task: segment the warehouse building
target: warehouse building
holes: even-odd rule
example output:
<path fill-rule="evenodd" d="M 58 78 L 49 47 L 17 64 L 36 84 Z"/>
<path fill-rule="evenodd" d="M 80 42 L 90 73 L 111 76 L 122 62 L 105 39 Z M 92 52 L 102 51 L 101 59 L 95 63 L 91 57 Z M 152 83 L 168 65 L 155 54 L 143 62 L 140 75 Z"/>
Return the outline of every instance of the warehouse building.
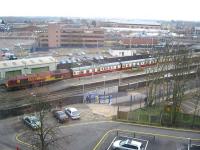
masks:
<path fill-rule="evenodd" d="M 37 39 L 39 48 L 47 48 L 66 47 L 81 46 L 86 47 L 84 46 L 91 47 L 99 47 L 104 46 L 104 29 L 99 28 L 77 27 L 79 28 L 72 27 L 68 27 L 64 25 L 57 23 L 49 23 L 48 26 L 48 31 L 38 32 L 38 37 Z"/>
<path fill-rule="evenodd" d="M 123 28 L 129 28 L 136 29 L 134 28 L 141 29 L 161 29 L 161 24 L 157 22 L 151 21 L 134 20 L 133 20 L 111 20 L 113 21 L 106 22 L 102 22 L 102 26 L 104 27 L 108 27 Z"/>
<path fill-rule="evenodd" d="M 136 52 L 138 52 L 134 49 L 109 49 L 108 51 L 110 55 L 114 56 L 115 57 L 119 57 L 132 56 L 136 55 Z"/>
<path fill-rule="evenodd" d="M 138 47 L 142 48 L 146 48 L 154 46 L 159 44 L 159 43 L 158 39 L 149 37 L 132 37 L 130 38 L 126 38 L 119 41 L 121 42 L 119 42 L 121 46 L 125 46 L 127 48 L 140 48 Z"/>
<path fill-rule="evenodd" d="M 15 60 L 12 60 L 0 61 L 0 79 L 2 80 L 6 79 L 19 75 L 25 75 L 33 73 L 37 73 L 47 71 L 51 71 L 56 70 L 57 60 L 54 58 L 50 56 L 46 57 L 42 57 L 32 58 L 27 58 Z"/>

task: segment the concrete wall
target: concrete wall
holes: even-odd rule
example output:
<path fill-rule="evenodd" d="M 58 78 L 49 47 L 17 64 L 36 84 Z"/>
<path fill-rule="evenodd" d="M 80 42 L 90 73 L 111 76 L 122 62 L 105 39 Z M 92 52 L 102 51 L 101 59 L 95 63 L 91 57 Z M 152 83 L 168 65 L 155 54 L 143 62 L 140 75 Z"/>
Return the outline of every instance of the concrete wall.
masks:
<path fill-rule="evenodd" d="M 49 23 L 48 28 L 48 47 L 52 48 L 56 47 L 60 47 L 60 25 L 56 23 Z"/>

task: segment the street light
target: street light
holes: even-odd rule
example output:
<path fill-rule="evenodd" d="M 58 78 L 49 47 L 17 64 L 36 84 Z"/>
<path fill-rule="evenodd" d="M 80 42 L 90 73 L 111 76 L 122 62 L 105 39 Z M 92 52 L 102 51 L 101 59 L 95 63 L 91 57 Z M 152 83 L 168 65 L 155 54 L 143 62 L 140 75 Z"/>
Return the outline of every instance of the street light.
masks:
<path fill-rule="evenodd" d="M 119 81 L 118 86 L 120 86 L 121 78 L 121 70 L 119 73 Z M 118 60 L 120 63 L 120 64 L 122 68 L 121 60 L 119 58 Z"/>
<path fill-rule="evenodd" d="M 33 98 L 34 103 L 36 103 L 36 94 L 33 92 L 30 93 Z M 35 115 L 36 117 L 36 113 L 35 111 Z"/>
<path fill-rule="evenodd" d="M 85 98 L 84 94 L 85 90 L 84 87 L 85 89 L 84 85 L 84 81 L 83 84 L 83 104 L 84 102 L 84 96 Z"/>
<path fill-rule="evenodd" d="M 105 94 L 105 80 L 106 76 L 103 76 L 104 80 L 104 96 Z"/>
<path fill-rule="evenodd" d="M 92 61 L 92 79 L 93 81 L 94 69 L 95 71 L 94 67 L 94 63 Z"/>
<path fill-rule="evenodd" d="M 119 81 L 118 86 L 120 86 L 121 80 L 121 72 L 120 70 L 119 77 Z"/>

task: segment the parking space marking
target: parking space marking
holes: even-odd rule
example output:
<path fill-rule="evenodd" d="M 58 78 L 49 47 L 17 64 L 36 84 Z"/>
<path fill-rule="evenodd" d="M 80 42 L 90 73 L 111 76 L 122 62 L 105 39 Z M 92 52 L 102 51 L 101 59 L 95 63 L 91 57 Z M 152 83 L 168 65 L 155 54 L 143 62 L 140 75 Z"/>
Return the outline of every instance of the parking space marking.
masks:
<path fill-rule="evenodd" d="M 100 140 L 95 146 L 93 149 L 93 150 L 97 150 L 97 149 L 102 143 L 102 141 L 104 141 L 107 135 L 112 132 L 115 131 L 125 132 L 130 133 L 137 133 L 142 134 L 155 136 L 164 137 L 177 139 L 184 140 L 189 139 L 185 137 L 172 136 L 172 135 L 161 134 L 157 134 L 144 132 L 139 132 L 131 130 L 132 131 L 128 130 L 114 129 L 111 130 L 107 131 Z M 191 140 L 196 141 L 200 141 L 200 139 L 197 139 L 191 138 Z"/>
<path fill-rule="evenodd" d="M 106 149 L 109 150 L 110 149 L 113 143 L 117 137 L 117 135 L 112 141 L 108 148 Z"/>
<path fill-rule="evenodd" d="M 135 133 L 143 134 L 148 135 L 157 136 L 171 138 L 178 139 L 182 139 L 180 140 L 185 139 L 189 139 L 186 137 L 182 137 L 170 135 L 164 134 L 153 133 L 141 132 L 127 130 L 123 130 L 119 129 L 118 131 L 124 132 Z M 192 140 L 196 141 L 200 141 L 200 139 L 190 138 Z"/>
<path fill-rule="evenodd" d="M 146 150 L 148 145 L 148 140 L 145 140 L 137 138 L 133 138 L 133 139 L 142 141 L 146 142 L 146 145 L 144 150 Z M 126 137 L 126 135 L 125 138 L 129 138 L 130 137 Z M 124 136 L 123 136 L 123 137 L 124 137 Z"/>
<path fill-rule="evenodd" d="M 148 141 L 146 140 L 141 139 L 137 138 L 129 137 L 125 136 L 121 136 L 119 137 L 130 139 L 142 141 L 146 142 L 145 147 L 145 149 L 143 150 L 146 150 L 148 145 Z M 109 150 L 110 149 L 115 140 L 116 140 L 117 136 L 112 140 L 112 141 L 108 148 L 106 149 Z"/>

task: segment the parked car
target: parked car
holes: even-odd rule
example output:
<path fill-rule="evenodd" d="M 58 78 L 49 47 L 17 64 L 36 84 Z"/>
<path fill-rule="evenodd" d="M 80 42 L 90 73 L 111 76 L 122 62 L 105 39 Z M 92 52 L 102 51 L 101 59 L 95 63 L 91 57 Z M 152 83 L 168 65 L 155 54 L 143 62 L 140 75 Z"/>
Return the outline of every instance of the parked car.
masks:
<path fill-rule="evenodd" d="M 53 110 L 53 113 L 54 117 L 59 121 L 57 122 L 63 123 L 67 121 L 68 121 L 69 117 L 68 119 L 68 116 L 65 114 L 66 113 L 61 110 Z"/>
<path fill-rule="evenodd" d="M 125 139 L 127 140 L 116 140 L 113 144 L 112 146 L 113 150 L 144 150 L 143 147 L 143 146 L 141 142 L 129 139 Z"/>
<path fill-rule="evenodd" d="M 23 119 L 24 124 L 25 124 L 33 129 L 37 129 L 41 127 L 41 123 L 37 117 L 35 116 L 24 116 Z"/>
<path fill-rule="evenodd" d="M 65 113 L 72 119 L 80 119 L 80 112 L 75 108 L 69 107 L 71 108 L 65 108 Z"/>
<path fill-rule="evenodd" d="M 14 55 L 11 55 L 9 58 L 9 60 L 16 60 L 18 58 Z"/>

